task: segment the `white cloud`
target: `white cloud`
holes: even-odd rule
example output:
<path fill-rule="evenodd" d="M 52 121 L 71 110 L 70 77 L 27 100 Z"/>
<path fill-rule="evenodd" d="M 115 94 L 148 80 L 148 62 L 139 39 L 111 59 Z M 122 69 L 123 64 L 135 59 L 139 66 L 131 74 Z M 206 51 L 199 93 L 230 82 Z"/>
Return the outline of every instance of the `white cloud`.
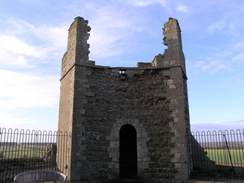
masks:
<path fill-rule="evenodd" d="M 187 6 L 183 5 L 179 5 L 176 10 L 184 13 L 188 13 L 189 12 L 189 8 Z"/>
<path fill-rule="evenodd" d="M 5 65 L 15 66 L 22 67 L 30 67 L 29 62 L 29 58 L 31 57 L 35 58 L 39 58 L 43 55 L 42 50 L 39 50 L 38 47 L 36 47 L 29 45 L 23 41 L 18 39 L 18 38 L 11 36 L 4 35 L 0 35 L 0 62 L 2 66 Z"/>
<path fill-rule="evenodd" d="M 130 3 L 130 4 L 136 7 L 145 7 L 151 5 L 160 5 L 166 9 L 167 11 L 167 15 L 168 13 L 172 14 L 175 10 L 179 12 L 188 13 L 189 13 L 189 7 L 185 5 L 181 4 L 180 5 L 178 1 L 177 1 L 157 0 L 133 0 L 128 2 Z"/>
<path fill-rule="evenodd" d="M 229 69 L 227 68 L 229 67 L 224 64 L 220 64 L 218 65 L 217 65 L 216 69 L 219 70 L 220 70 Z"/>
<path fill-rule="evenodd" d="M 0 30 L 0 93 L 0 109 L 1 125 L 12 128 L 23 128 L 22 126 L 28 127 L 28 124 L 37 125 L 37 121 L 41 116 L 39 118 L 35 119 L 38 115 L 33 113 L 33 111 L 41 111 L 44 109 L 53 109 L 57 108 L 59 101 L 59 76 L 46 73 L 56 73 L 53 69 L 57 63 L 56 60 L 59 60 L 59 66 L 66 47 L 68 32 L 68 25 L 57 26 L 40 24 L 36 27 L 27 22 L 17 19 L 10 18 L 6 20 L 7 24 L 4 28 Z"/>
<path fill-rule="evenodd" d="M 19 55 L 15 55 L 4 51 L 5 50 L 0 50 L 0 61 L 1 67 L 12 67 L 27 68 L 32 66 L 30 65 L 28 60 L 23 56 Z"/>
<path fill-rule="evenodd" d="M 234 56 L 232 60 L 244 62 L 244 53 L 239 53 L 241 54 L 236 54 L 238 55 Z"/>
<path fill-rule="evenodd" d="M 243 52 L 244 46 L 244 42 L 240 42 L 236 43 L 233 47 L 233 53 L 235 53 L 235 55 L 233 55 L 232 60 L 234 61 L 238 61 L 240 64 L 240 62 L 244 62 L 244 50 Z"/>
<path fill-rule="evenodd" d="M 217 64 L 217 61 L 212 61 L 208 63 L 205 62 L 204 65 L 202 65 L 201 69 L 203 70 L 207 70 L 212 69 L 212 68 L 217 66 L 218 62 Z"/>
<path fill-rule="evenodd" d="M 37 27 L 27 22 L 17 19 L 9 18 L 8 26 L 11 31 L 7 31 L 3 30 L 0 33 L 0 60 L 1 66 L 14 66 L 19 68 L 34 67 L 48 58 L 49 60 L 52 58 L 60 59 L 65 51 L 67 42 L 68 30 L 68 25 L 57 26 L 41 25 Z"/>
<path fill-rule="evenodd" d="M 120 36 L 112 35 L 107 32 L 103 30 L 99 30 L 99 32 L 95 31 L 97 30 L 95 28 L 90 37 L 91 38 L 87 41 L 89 42 L 91 46 L 90 48 L 91 54 L 90 52 L 90 57 L 93 57 L 95 61 L 101 59 L 113 56 L 119 55 L 123 53 L 123 50 L 119 48 L 119 47 L 118 43 L 120 39 L 122 44 L 123 42 L 122 37 Z M 103 39 L 106 38 L 105 40 Z"/>
<path fill-rule="evenodd" d="M 0 86 L 1 90 L 0 95 L 0 109 L 5 109 L 3 110 L 10 109 L 22 108 L 41 107 L 52 107 L 57 105 L 59 100 L 59 79 L 57 76 L 45 75 L 34 75 L 34 73 L 27 74 L 23 74 L 5 70 L 0 70 Z"/>
<path fill-rule="evenodd" d="M 129 2 L 135 6 L 142 7 L 147 6 L 153 4 L 159 4 L 163 6 L 164 7 L 168 6 L 167 5 L 166 1 L 164 0 L 133 0 Z"/>
<path fill-rule="evenodd" d="M 229 70 L 228 66 L 218 61 L 214 60 L 213 61 L 212 58 L 208 58 L 208 59 L 205 61 L 189 62 L 188 63 L 191 68 L 192 69 L 193 69 L 195 73 L 206 72 L 206 71 L 208 72 L 212 72 L 210 73 L 216 72 L 220 70 Z M 209 59 L 210 59 L 212 60 L 207 60 Z"/>
<path fill-rule="evenodd" d="M 111 64 L 112 60 L 106 61 L 105 59 L 113 56 L 117 56 L 121 55 L 126 52 L 131 52 L 134 44 L 136 44 L 134 37 L 136 33 L 139 33 L 144 30 L 143 25 L 140 25 L 141 20 L 141 16 L 135 15 L 128 6 L 121 6 L 121 4 L 112 4 L 106 5 L 99 7 L 93 3 L 86 4 L 86 11 L 94 12 L 89 19 L 89 26 L 91 26 L 91 30 L 90 35 L 88 42 L 90 45 L 90 59 L 94 60 L 100 64 L 105 64 L 103 65 Z"/>
<path fill-rule="evenodd" d="M 20 54 L 28 56 L 32 56 L 36 57 L 40 56 L 40 52 L 35 48 L 29 45 L 15 37 L 3 35 L 0 35 L 0 49 L 3 49 L 9 52 Z"/>
<path fill-rule="evenodd" d="M 207 31 L 210 33 L 218 32 L 219 31 L 223 29 L 226 25 L 226 20 L 224 19 L 222 20 L 220 20 L 220 21 L 213 24 L 207 27 Z"/>
<path fill-rule="evenodd" d="M 97 18 L 91 20 L 92 24 L 92 25 L 88 24 L 90 25 L 92 29 L 90 33 L 91 34 L 89 39 L 88 42 L 90 44 L 91 56 L 95 56 L 95 60 L 98 59 L 106 58 L 112 56 L 121 54 L 123 51 L 123 49 L 120 49 L 120 45 L 125 43 L 128 38 L 125 36 L 128 36 L 128 31 L 124 31 L 127 29 L 132 28 L 131 21 L 126 20 L 127 15 L 119 12 L 122 10 L 111 9 L 111 7 L 109 6 L 104 6 L 101 8 L 97 8 L 95 4 L 90 4 L 89 7 L 95 13 Z M 106 23 L 108 22 L 114 22 L 112 23 Z"/>
<path fill-rule="evenodd" d="M 31 120 L 32 119 L 25 118 L 18 116 L 14 116 L 13 113 L 9 114 L 8 114 L 5 112 L 0 112 L 1 122 L 1 127 L 7 128 L 11 128 L 13 129 L 17 127 L 20 129 L 22 125 L 31 125 L 35 124 L 35 121 Z"/>
<path fill-rule="evenodd" d="M 243 49 L 244 47 L 244 42 L 239 42 L 237 43 L 233 46 L 237 49 Z"/>
<path fill-rule="evenodd" d="M 58 50 L 62 50 L 66 48 L 68 33 L 68 25 L 66 26 L 53 26 L 43 25 L 35 29 L 35 36 L 47 47 L 43 49 L 47 52 L 49 51 Z"/>

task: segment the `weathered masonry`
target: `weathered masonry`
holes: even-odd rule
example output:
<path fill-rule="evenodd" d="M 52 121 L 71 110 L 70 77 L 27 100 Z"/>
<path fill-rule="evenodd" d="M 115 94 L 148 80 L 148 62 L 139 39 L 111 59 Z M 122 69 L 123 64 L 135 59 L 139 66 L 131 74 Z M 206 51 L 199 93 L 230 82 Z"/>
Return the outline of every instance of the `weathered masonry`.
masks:
<path fill-rule="evenodd" d="M 87 44 L 90 28 L 87 21 L 80 17 L 76 17 L 69 30 L 67 51 L 64 55 L 62 62 L 61 91 L 60 102 L 59 131 L 67 131 L 72 134 L 64 147 L 58 146 L 58 156 L 62 158 L 62 162 L 58 162 L 59 169 L 67 174 L 70 180 L 81 182 L 105 182 L 128 179 L 137 179 L 141 182 L 159 183 L 168 180 L 182 181 L 187 180 L 191 167 L 191 161 L 188 140 L 190 133 L 190 126 L 189 121 L 185 61 L 181 41 L 181 32 L 177 19 L 170 18 L 164 25 L 163 32 L 164 36 L 163 41 L 168 47 L 163 54 L 158 54 L 150 63 L 138 63 L 136 67 L 111 67 L 95 65 L 94 61 L 89 61 L 89 44 Z"/>

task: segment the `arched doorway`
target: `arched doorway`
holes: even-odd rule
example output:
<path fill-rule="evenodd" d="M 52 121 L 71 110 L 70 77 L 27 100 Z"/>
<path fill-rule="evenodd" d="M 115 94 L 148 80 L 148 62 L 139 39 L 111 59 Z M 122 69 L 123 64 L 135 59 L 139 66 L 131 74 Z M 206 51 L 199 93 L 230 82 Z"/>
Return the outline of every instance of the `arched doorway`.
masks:
<path fill-rule="evenodd" d="M 120 178 L 137 178 L 137 138 L 136 129 L 131 125 L 127 124 L 127 125 L 122 126 L 120 130 Z"/>

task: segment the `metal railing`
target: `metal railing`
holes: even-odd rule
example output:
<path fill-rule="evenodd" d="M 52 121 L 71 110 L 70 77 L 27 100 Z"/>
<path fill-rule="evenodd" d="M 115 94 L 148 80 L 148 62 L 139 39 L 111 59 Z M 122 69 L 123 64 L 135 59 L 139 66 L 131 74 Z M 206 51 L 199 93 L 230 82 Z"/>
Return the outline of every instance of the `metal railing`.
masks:
<path fill-rule="evenodd" d="M 192 139 L 191 146 L 193 161 L 193 170 L 191 174 L 191 179 L 215 181 L 226 181 L 230 182 L 233 181 L 237 182 L 243 180 L 244 182 L 244 130 L 225 130 L 223 131 L 192 132 L 193 138 Z M 196 145 L 196 141 L 198 142 Z"/>
<path fill-rule="evenodd" d="M 61 164 L 67 162 L 67 159 L 57 156 L 57 142 L 62 153 L 67 153 L 67 143 L 70 142 L 71 134 L 64 132 L 41 131 L 37 130 L 24 130 L 0 128 L 0 183 L 8 182 L 12 182 L 14 176 L 22 172 L 32 170 L 51 170 L 60 171 L 57 167 L 57 161 Z M 199 132 L 193 132 L 189 142 L 192 165 L 192 171 L 189 180 L 203 180 L 213 182 L 218 181 L 239 182 L 244 181 L 244 130 L 232 130 L 228 131 L 227 131 Z"/>
<path fill-rule="evenodd" d="M 57 144 L 56 146 L 57 138 L 62 140 L 59 143 L 61 146 L 66 143 L 67 139 L 70 138 L 70 134 L 65 132 L 47 131 L 33 130 L 24 130 L 0 128 L 0 182 L 12 182 L 14 176 L 22 172 L 32 170 L 54 170 L 58 171 L 56 162 Z M 63 161 L 61 159 L 59 162 Z"/>

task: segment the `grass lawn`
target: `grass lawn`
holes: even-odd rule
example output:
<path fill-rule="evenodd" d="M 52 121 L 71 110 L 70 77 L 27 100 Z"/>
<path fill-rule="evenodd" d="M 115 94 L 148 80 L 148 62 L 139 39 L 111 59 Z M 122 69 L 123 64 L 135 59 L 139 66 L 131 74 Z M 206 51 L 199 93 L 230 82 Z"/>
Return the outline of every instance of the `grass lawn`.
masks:
<path fill-rule="evenodd" d="M 45 153 L 45 145 L 44 147 L 36 146 L 5 146 L 3 147 L 4 146 L 0 147 L 0 152 L 2 152 L 4 160 L 5 159 L 23 158 L 28 158 L 43 157 Z"/>
<path fill-rule="evenodd" d="M 229 151 L 226 149 L 205 149 L 206 153 L 207 151 L 207 155 L 211 160 L 215 161 L 218 164 L 227 165 L 231 165 L 231 159 L 233 164 L 233 165 L 238 166 L 244 166 L 244 149 L 230 149 Z"/>

